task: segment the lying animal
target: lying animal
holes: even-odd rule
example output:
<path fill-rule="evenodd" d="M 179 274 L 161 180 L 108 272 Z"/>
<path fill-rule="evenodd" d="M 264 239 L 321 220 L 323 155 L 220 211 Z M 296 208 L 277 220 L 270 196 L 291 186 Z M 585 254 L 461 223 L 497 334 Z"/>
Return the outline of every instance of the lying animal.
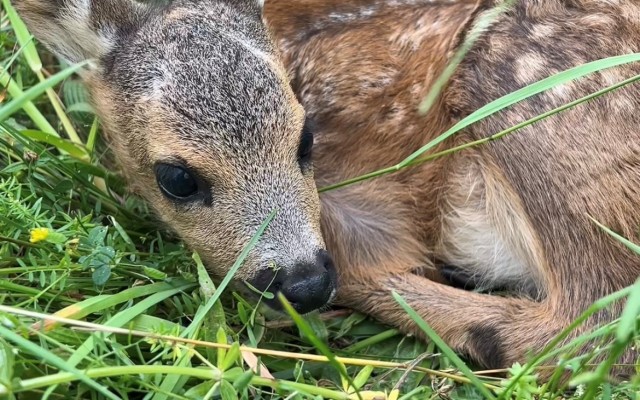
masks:
<path fill-rule="evenodd" d="M 260 0 L 177 0 L 168 6 L 150 6 L 126 0 L 17 0 L 15 4 L 36 36 L 67 61 L 95 60 L 82 72 L 115 152 L 133 189 L 140 193 L 206 262 L 214 275 L 223 276 L 270 212 L 278 212 L 236 276 L 239 287 L 246 281 L 259 290 L 281 291 L 299 312 L 310 312 L 335 300 L 409 332 L 421 332 L 390 295 L 396 290 L 450 346 L 486 367 L 505 367 L 540 349 L 597 299 L 632 284 L 640 274 L 640 259 L 596 226 L 591 217 L 634 241 L 640 239 L 640 90 L 635 84 L 541 121 L 503 139 L 317 196 L 317 188 L 397 163 L 473 111 L 495 99 L 558 72 L 597 59 L 640 51 L 640 3 L 634 0 L 518 0 L 482 34 L 426 116 L 417 109 L 474 24 L 495 3 L 490 1 L 344 0 L 269 1 L 264 12 Z M 488 136 L 541 113 L 640 73 L 640 65 L 635 63 L 600 72 L 533 97 L 471 127 L 433 148 L 433 152 Z M 621 305 L 593 316 L 582 330 L 616 319 Z M 446 284 L 451 280 L 489 291 L 498 287 L 509 294 L 505 296 L 466 291 Z M 634 363 L 638 354 L 630 348 L 619 361 Z"/>

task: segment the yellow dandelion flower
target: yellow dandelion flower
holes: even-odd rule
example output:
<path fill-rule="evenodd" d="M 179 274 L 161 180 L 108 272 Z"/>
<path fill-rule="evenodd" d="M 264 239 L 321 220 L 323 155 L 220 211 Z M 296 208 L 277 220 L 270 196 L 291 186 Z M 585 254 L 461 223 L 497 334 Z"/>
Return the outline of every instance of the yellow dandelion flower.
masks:
<path fill-rule="evenodd" d="M 33 243 L 37 243 L 43 241 L 44 241 L 49 237 L 50 231 L 48 228 L 35 228 L 30 231 L 30 242 Z"/>

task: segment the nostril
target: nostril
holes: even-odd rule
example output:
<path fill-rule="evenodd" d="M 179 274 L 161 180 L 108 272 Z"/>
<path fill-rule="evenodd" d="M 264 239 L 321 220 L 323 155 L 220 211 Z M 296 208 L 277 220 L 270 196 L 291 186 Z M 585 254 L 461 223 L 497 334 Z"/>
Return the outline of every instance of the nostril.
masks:
<path fill-rule="evenodd" d="M 322 250 L 317 253 L 317 264 L 323 266 L 325 270 L 331 272 L 334 270 L 334 266 L 333 261 L 329 254 L 326 250 Z"/>
<path fill-rule="evenodd" d="M 330 274 L 326 271 L 322 271 L 312 276 L 308 276 L 301 279 L 301 277 L 291 277 L 290 282 L 285 281 L 281 291 L 287 299 L 299 313 L 307 313 L 322 307 L 327 304 L 334 290 L 334 284 Z"/>
<path fill-rule="evenodd" d="M 287 273 L 287 278 L 283 283 L 281 292 L 294 307 L 298 312 L 307 313 L 322 307 L 326 305 L 329 301 L 336 288 L 336 275 L 332 260 L 328 253 L 323 250 L 317 253 L 314 263 L 302 263 L 295 266 L 292 270 Z"/>
<path fill-rule="evenodd" d="M 268 292 L 274 294 L 281 292 L 299 313 L 307 313 L 325 306 L 335 291 L 337 278 L 332 259 L 324 249 L 317 252 L 311 262 L 303 262 L 291 267 L 278 270 L 267 268 L 260 270 L 249 283 L 254 292 Z M 280 301 L 270 296 L 261 299 L 273 309 L 281 309 Z"/>
<path fill-rule="evenodd" d="M 249 284 L 254 288 L 260 292 L 267 292 L 275 293 L 281 289 L 283 280 L 285 278 L 283 273 L 281 271 L 271 268 L 266 268 L 259 271 L 254 278 L 250 280 Z"/>

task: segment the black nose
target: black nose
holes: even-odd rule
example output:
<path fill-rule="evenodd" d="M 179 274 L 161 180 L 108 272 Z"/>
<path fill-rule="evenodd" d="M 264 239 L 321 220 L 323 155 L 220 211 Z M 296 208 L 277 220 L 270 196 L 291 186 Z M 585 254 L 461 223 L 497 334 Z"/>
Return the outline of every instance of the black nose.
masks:
<path fill-rule="evenodd" d="M 336 287 L 336 275 L 334 266 L 331 258 L 325 250 L 318 252 L 314 261 L 298 263 L 291 268 L 285 268 L 275 271 L 271 269 L 261 271 L 252 283 L 258 289 L 274 293 L 281 292 L 292 305 L 296 311 L 305 314 L 327 305 Z M 275 298 L 265 302 L 272 308 L 278 310 L 282 310 L 282 304 Z"/>

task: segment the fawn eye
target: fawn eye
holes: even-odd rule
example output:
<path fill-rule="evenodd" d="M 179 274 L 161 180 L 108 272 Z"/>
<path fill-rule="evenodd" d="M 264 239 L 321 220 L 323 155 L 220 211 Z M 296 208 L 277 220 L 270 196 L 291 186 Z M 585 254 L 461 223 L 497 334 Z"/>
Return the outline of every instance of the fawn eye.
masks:
<path fill-rule="evenodd" d="M 198 193 L 198 183 L 194 175 L 186 168 L 174 165 L 166 164 L 157 164 L 155 167 L 155 173 L 157 182 L 161 190 L 165 196 L 172 200 L 186 200 Z"/>
<path fill-rule="evenodd" d="M 303 169 L 308 167 L 311 160 L 312 150 L 314 142 L 314 138 L 312 129 L 310 124 L 307 119 L 303 128 L 298 153 L 299 163 Z"/>

